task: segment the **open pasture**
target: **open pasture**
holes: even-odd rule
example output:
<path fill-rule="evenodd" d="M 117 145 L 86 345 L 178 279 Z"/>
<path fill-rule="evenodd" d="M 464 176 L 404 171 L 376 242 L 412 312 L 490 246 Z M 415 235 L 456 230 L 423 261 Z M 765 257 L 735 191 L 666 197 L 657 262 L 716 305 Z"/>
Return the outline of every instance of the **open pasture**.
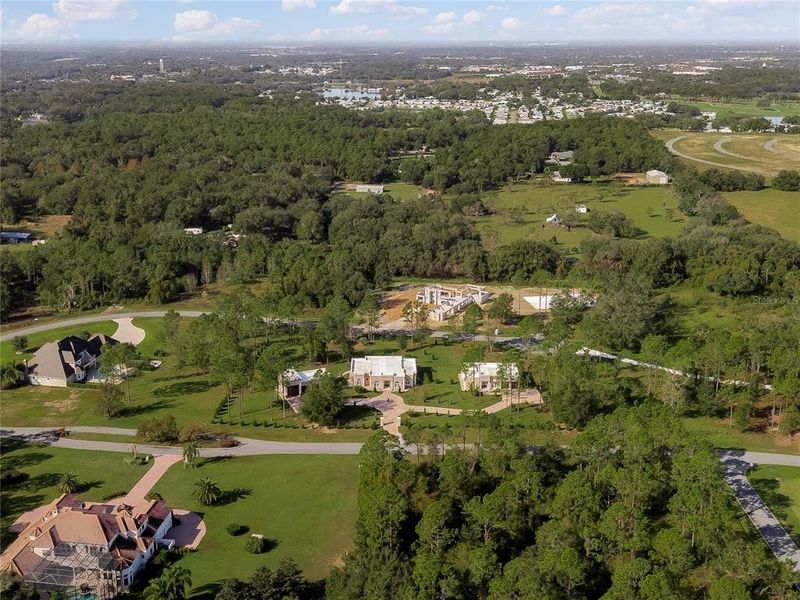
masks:
<path fill-rule="evenodd" d="M 773 176 L 783 169 L 800 169 L 800 140 L 797 136 L 769 133 L 758 134 L 754 133 L 741 134 L 733 133 L 691 133 L 672 131 L 657 132 L 657 137 L 664 140 L 667 147 L 672 153 L 692 162 L 697 168 L 702 170 L 714 167 L 756 172 L 766 176 Z"/>
<path fill-rule="evenodd" d="M 793 241 L 800 242 L 800 193 L 784 191 L 768 188 L 758 191 L 751 191 L 729 192 L 724 194 L 725 198 L 732 204 L 750 221 L 776 230 L 785 238 Z"/>
<path fill-rule="evenodd" d="M 717 103 L 703 102 L 693 102 L 689 104 L 697 107 L 700 111 L 707 112 L 715 112 L 718 118 L 724 118 L 729 116 L 736 117 L 765 117 L 788 116 L 800 114 L 800 103 L 787 103 L 773 102 L 767 107 L 757 106 L 755 99 L 750 101 Z"/>
<path fill-rule="evenodd" d="M 485 245 L 490 248 L 507 244 L 520 239 L 550 240 L 554 237 L 560 247 L 576 253 L 580 241 L 592 233 L 590 229 L 584 225 L 572 228 L 544 226 L 545 219 L 552 214 L 575 210 L 576 205 L 585 204 L 590 211 L 621 211 L 631 218 L 641 231 L 640 238 L 677 236 L 689 220 L 677 210 L 677 200 L 668 187 L 638 187 L 615 184 L 556 184 L 532 182 L 507 185 L 499 190 L 487 193 L 484 202 L 493 214 L 475 218 L 476 226 L 481 234 Z"/>

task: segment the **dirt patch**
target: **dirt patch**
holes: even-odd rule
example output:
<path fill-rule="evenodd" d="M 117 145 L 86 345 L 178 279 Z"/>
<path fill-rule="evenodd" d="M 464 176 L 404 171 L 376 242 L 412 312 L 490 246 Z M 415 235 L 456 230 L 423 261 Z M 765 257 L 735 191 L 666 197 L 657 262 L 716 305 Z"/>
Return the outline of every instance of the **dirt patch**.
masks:
<path fill-rule="evenodd" d="M 381 314 L 380 325 L 385 326 L 391 324 L 394 326 L 408 327 L 408 324 L 402 321 L 402 314 L 403 308 L 407 303 L 415 300 L 417 292 L 424 286 L 404 286 L 391 290 L 385 293 L 381 305 Z"/>
<path fill-rule="evenodd" d="M 771 434 L 774 442 L 776 446 L 791 448 L 795 449 L 800 448 L 800 437 L 794 439 L 787 434 L 783 434 L 776 432 Z"/>
<path fill-rule="evenodd" d="M 68 412 L 75 409 L 79 403 L 80 391 L 71 388 L 69 398 L 44 402 L 44 406 L 58 412 Z"/>
<path fill-rule="evenodd" d="M 335 568 L 342 568 L 345 564 L 344 560 L 344 556 L 337 556 L 329 559 L 329 565 L 332 569 Z"/>
<path fill-rule="evenodd" d="M 411 284 L 400 286 L 386 292 L 382 298 L 380 326 L 406 329 L 410 326 L 402 320 L 402 308 L 409 302 L 415 300 L 417 292 L 426 286 Z M 506 293 L 511 295 L 513 300 L 513 309 L 516 314 L 523 316 L 544 312 L 535 309 L 529 303 L 524 300 L 524 296 L 551 295 L 562 291 L 566 288 L 554 288 L 536 287 L 516 288 L 508 286 L 494 286 L 488 285 L 483 287 L 491 294 L 490 300 L 481 307 L 485 310 L 491 303 L 500 294 Z M 429 321 L 428 326 L 434 329 L 446 328 L 447 322 L 439 322 Z M 443 285 L 449 285 L 446 281 Z"/>

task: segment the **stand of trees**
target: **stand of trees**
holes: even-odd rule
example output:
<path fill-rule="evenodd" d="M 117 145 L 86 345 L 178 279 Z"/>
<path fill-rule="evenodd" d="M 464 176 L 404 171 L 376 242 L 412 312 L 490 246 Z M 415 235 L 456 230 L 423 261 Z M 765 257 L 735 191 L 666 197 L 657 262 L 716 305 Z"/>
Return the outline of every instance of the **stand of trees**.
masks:
<path fill-rule="evenodd" d="M 481 449 L 476 453 L 455 449 L 415 467 L 382 431 L 362 448 L 356 547 L 327 581 L 326 596 L 329 600 L 357 598 L 473 599 L 628 598 L 647 599 L 678 598 L 789 597 L 792 575 L 774 559 L 754 531 L 739 526 L 739 510 L 721 475 L 721 466 L 711 447 L 689 436 L 665 407 L 647 404 L 634 408 L 620 408 L 609 416 L 595 418 L 567 451 L 550 447 L 529 454 L 513 428 L 498 426 L 487 431 Z"/>

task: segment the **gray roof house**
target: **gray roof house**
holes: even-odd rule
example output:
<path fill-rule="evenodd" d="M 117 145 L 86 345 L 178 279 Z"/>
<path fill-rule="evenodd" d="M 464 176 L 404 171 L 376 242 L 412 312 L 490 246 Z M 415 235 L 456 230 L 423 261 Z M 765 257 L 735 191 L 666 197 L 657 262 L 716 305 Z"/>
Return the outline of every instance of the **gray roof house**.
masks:
<path fill-rule="evenodd" d="M 95 334 L 87 340 L 74 336 L 70 336 L 57 341 L 47 343 L 40 347 L 32 359 L 28 362 L 27 371 L 28 381 L 33 385 L 40 385 L 56 387 L 66 387 L 68 383 L 84 381 L 87 375 L 97 368 L 97 361 L 103 346 L 118 343 L 115 339 L 103 334 Z"/>
<path fill-rule="evenodd" d="M 0 233 L 0 240 L 3 243 L 15 244 L 20 243 L 26 243 L 34 239 L 33 233 L 28 231 L 4 231 Z"/>

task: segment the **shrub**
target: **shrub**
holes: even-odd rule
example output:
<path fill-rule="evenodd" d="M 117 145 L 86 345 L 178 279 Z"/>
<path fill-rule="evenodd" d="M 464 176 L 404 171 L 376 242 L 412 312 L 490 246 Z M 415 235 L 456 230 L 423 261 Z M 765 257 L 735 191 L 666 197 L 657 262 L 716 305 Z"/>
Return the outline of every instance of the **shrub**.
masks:
<path fill-rule="evenodd" d="M 144 421 L 138 428 L 138 435 L 150 442 L 168 443 L 177 441 L 179 437 L 177 425 L 174 416 L 170 415 L 166 415 L 162 417 L 153 417 Z"/>
<path fill-rule="evenodd" d="M 239 445 L 239 443 L 236 439 L 227 437 L 220 440 L 220 448 L 230 448 L 235 447 Z"/>
<path fill-rule="evenodd" d="M 245 543 L 245 549 L 249 552 L 255 554 L 261 554 L 265 552 L 267 548 L 267 543 L 263 536 L 252 535 Z"/>
<path fill-rule="evenodd" d="M 208 437 L 209 433 L 208 429 L 204 425 L 195 423 L 193 424 L 188 424 L 181 429 L 179 435 L 179 441 L 182 443 L 204 439 Z"/>
<path fill-rule="evenodd" d="M 226 527 L 226 531 L 229 535 L 234 536 L 240 536 L 248 531 L 248 527 L 244 525 L 236 523 L 231 523 Z"/>

